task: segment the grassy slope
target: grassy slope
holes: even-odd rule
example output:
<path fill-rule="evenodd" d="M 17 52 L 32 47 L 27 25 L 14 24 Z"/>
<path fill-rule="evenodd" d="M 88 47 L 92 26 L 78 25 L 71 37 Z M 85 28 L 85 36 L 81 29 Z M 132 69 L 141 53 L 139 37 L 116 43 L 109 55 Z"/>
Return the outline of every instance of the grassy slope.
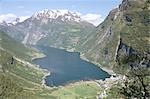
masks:
<path fill-rule="evenodd" d="M 12 57 L 12 55 L 11 54 L 6 52 L 7 51 L 0 50 L 1 54 L 0 52 L 0 63 L 2 67 L 0 69 L 0 90 L 1 88 L 0 97 L 3 99 L 7 99 L 5 98 L 12 99 L 18 99 L 22 98 L 22 97 L 26 99 L 28 96 L 28 99 L 31 97 L 35 96 L 35 93 L 43 92 L 44 91 L 42 86 L 41 85 L 41 79 L 46 73 L 46 71 L 41 70 L 36 67 L 24 66 L 24 64 L 21 64 L 17 62 L 13 63 L 15 64 L 10 64 L 9 61 L 10 57 Z M 50 91 L 49 89 L 48 92 Z M 31 71 L 28 71 L 29 70 Z"/>
<path fill-rule="evenodd" d="M 47 71 L 40 69 L 34 65 L 26 64 L 27 62 L 25 60 L 32 60 L 30 59 L 33 57 L 32 54 L 37 52 L 37 51 L 24 46 L 20 43 L 17 42 L 10 37 L 6 34 L 4 32 L 0 32 L 1 33 L 0 38 L 1 36 L 0 45 L 1 43 L 0 56 L 0 90 L 1 88 L 0 94 L 0 98 L 3 99 L 7 99 L 5 98 L 12 99 L 34 99 L 30 97 L 35 97 L 38 95 L 39 97 L 42 96 L 43 92 L 45 93 L 45 91 L 49 92 L 50 94 L 51 90 L 52 89 L 44 89 L 43 85 L 42 87 L 41 84 L 42 78 L 47 72 Z M 15 56 L 16 57 L 22 58 L 20 60 L 24 62 L 18 62 L 20 61 L 15 60 L 13 64 L 9 64 L 11 63 L 11 58 Z M 46 99 L 44 98 L 38 98 L 41 99 Z M 29 52 L 30 54 L 30 55 L 28 54 Z M 22 59 L 26 59 L 24 60 L 22 60 Z M 45 95 L 48 96 L 50 95 Z M 36 99 L 38 99 L 37 97 Z"/>
<path fill-rule="evenodd" d="M 96 99 L 96 95 L 97 97 L 99 90 L 100 92 L 100 89 L 96 83 L 92 82 L 88 81 L 90 82 L 80 82 L 73 84 L 60 88 L 58 88 L 60 89 L 53 92 L 52 91 L 52 95 L 53 95 L 60 99 L 86 99 L 84 98 L 89 99 Z"/>
<path fill-rule="evenodd" d="M 83 42 L 82 47 L 83 48 L 79 49 L 83 54 L 84 52 L 84 56 L 89 60 L 92 62 L 101 64 L 102 66 L 106 66 L 110 68 L 111 68 L 112 64 L 113 61 L 115 57 L 115 53 L 116 49 L 119 39 L 119 31 L 120 31 L 122 26 L 121 23 L 120 17 L 116 17 L 118 18 L 114 21 L 113 20 L 115 15 L 117 11 L 117 9 L 115 9 L 111 11 L 108 16 L 104 21 L 104 22 L 97 27 L 93 34 L 95 35 L 91 35 L 86 39 L 89 39 L 85 42 Z M 111 30 L 111 34 L 110 32 Z"/>
<path fill-rule="evenodd" d="M 19 57 L 20 58 L 30 61 L 28 60 L 31 60 L 31 58 L 39 56 L 42 56 L 42 54 L 40 53 L 35 49 L 31 47 L 27 46 L 24 45 L 19 42 L 16 41 L 10 37 L 5 33 L 1 31 L 0 32 L 0 39 L 1 37 L 0 44 L 1 46 L 0 47 L 6 50 L 12 54 Z"/>

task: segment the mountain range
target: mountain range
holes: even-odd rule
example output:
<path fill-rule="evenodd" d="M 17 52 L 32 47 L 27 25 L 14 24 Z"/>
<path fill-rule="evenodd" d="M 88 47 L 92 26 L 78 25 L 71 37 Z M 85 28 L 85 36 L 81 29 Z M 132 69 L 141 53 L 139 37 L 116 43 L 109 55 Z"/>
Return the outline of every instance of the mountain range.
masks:
<path fill-rule="evenodd" d="M 38 44 L 47 45 L 55 47 L 70 48 L 77 46 L 77 42 L 78 43 L 85 39 L 92 31 L 95 27 L 90 23 L 81 19 L 81 18 L 77 13 L 73 12 L 66 11 L 62 10 L 61 11 L 57 10 L 45 10 L 41 11 L 34 13 L 31 17 L 24 21 L 11 26 L 9 25 L 3 25 L 0 27 L 12 37 L 19 41 L 20 41 L 25 44 L 34 45 Z"/>

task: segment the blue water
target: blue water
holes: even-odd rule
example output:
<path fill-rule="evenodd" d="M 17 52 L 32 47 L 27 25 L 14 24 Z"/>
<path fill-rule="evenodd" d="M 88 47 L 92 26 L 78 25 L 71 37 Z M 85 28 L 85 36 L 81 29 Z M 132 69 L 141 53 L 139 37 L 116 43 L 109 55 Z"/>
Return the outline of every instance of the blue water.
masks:
<path fill-rule="evenodd" d="M 106 72 L 101 69 L 95 65 L 86 61 L 81 59 L 80 56 L 81 55 L 77 52 L 70 52 L 60 49 L 50 47 L 42 46 L 38 46 L 38 49 L 43 52 L 46 56 L 46 57 L 39 59 L 37 59 L 33 60 L 33 62 L 50 71 L 51 73 L 51 75 L 46 77 L 46 85 L 51 86 L 56 86 L 63 85 L 70 82 L 75 81 L 81 80 L 98 79 L 103 79 L 110 77 L 110 75 Z"/>

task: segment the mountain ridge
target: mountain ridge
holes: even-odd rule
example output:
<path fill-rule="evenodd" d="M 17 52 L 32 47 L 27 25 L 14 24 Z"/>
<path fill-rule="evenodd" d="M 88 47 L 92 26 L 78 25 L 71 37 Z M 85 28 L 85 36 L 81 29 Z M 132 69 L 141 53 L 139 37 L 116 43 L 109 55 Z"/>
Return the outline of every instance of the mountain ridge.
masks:
<path fill-rule="evenodd" d="M 78 22 L 82 21 L 80 15 L 78 13 L 67 10 L 53 10 L 45 9 L 40 11 L 39 11 L 35 13 L 30 17 L 33 18 L 34 18 L 39 20 L 43 18 L 46 19 L 55 19 L 59 18 L 63 21 L 73 21 Z"/>

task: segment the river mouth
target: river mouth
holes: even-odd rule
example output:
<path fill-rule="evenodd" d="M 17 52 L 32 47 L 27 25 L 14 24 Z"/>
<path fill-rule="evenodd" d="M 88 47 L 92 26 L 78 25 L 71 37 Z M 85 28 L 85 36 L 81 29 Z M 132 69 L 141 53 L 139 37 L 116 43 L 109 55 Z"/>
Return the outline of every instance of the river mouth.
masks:
<path fill-rule="evenodd" d="M 92 63 L 86 61 L 80 58 L 80 53 L 76 52 L 69 52 L 62 49 L 59 49 L 46 46 L 37 46 L 38 49 L 46 55 L 45 57 L 37 59 L 34 59 L 33 62 L 38 65 L 40 65 L 40 67 L 48 70 L 49 72 L 50 70 L 50 75 L 45 78 L 45 84 L 48 86 L 58 86 L 65 85 L 69 83 L 78 81 L 83 80 L 98 80 L 100 79 L 105 80 L 103 79 L 108 78 L 111 76 L 106 72 L 104 71 L 100 68 Z"/>

